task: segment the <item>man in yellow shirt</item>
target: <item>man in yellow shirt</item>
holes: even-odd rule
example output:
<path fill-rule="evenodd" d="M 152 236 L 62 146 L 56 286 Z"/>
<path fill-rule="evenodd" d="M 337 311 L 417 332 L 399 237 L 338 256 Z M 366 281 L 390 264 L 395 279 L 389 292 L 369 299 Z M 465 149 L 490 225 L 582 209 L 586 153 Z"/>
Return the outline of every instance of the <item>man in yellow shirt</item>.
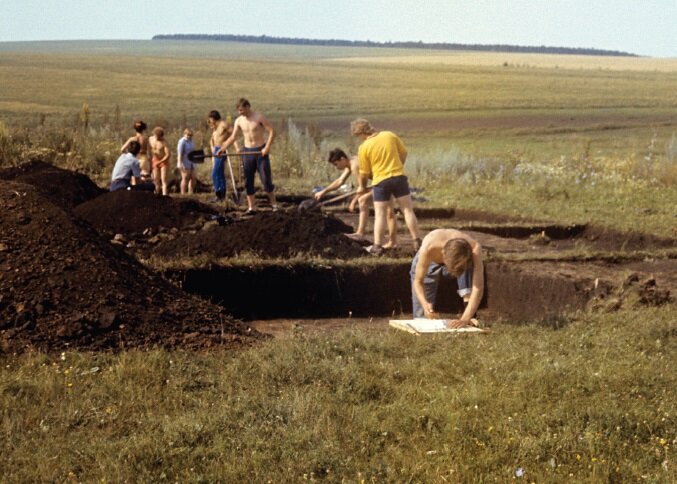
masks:
<path fill-rule="evenodd" d="M 396 199 L 405 217 L 405 223 L 414 242 L 414 248 L 417 252 L 421 243 L 417 219 L 413 210 L 413 204 L 407 180 L 403 170 L 407 155 L 406 149 L 400 138 L 392 132 L 386 131 L 376 132 L 367 119 L 357 119 L 351 123 L 351 135 L 361 138 L 363 142 L 358 150 L 359 168 L 358 186 L 357 194 L 366 193 L 368 180 L 371 175 L 375 215 L 374 220 L 374 244 L 368 247 L 367 251 L 375 255 L 380 255 L 383 251 L 383 242 L 385 238 L 386 220 L 387 211 L 391 197 Z"/>

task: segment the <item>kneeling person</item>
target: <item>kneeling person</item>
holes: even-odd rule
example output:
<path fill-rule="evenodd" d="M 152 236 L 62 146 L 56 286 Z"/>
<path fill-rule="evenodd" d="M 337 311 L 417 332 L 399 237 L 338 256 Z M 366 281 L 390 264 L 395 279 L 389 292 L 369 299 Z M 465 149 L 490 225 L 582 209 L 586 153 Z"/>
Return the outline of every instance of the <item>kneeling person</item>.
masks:
<path fill-rule="evenodd" d="M 461 318 L 450 322 L 449 327 L 458 328 L 469 325 L 471 320 L 478 308 L 484 292 L 484 272 L 482 252 L 480 244 L 469 236 L 455 229 L 438 229 L 429 233 L 423 240 L 421 246 L 413 260 L 410 273 L 412 288 L 412 299 L 414 318 L 440 318 L 434 308 L 440 277 L 457 277 L 459 295 L 467 301 L 467 305 Z"/>
<path fill-rule="evenodd" d="M 110 191 L 125 189 L 149 191 L 154 191 L 155 187 L 153 183 L 148 182 L 144 182 L 141 176 L 140 162 L 136 157 L 142 148 L 138 141 L 130 141 L 127 146 L 127 153 L 123 154 L 117 159 L 112 173 Z"/>

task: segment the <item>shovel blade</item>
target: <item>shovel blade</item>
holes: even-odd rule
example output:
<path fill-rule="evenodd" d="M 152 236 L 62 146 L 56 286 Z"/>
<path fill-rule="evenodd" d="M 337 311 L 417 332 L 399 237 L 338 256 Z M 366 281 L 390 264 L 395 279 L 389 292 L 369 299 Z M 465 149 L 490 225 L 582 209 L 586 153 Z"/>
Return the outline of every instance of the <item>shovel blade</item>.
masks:
<path fill-rule="evenodd" d="M 298 212 L 305 212 L 319 209 L 319 205 L 320 206 L 318 201 L 314 199 L 309 199 L 301 202 L 298 207 Z"/>

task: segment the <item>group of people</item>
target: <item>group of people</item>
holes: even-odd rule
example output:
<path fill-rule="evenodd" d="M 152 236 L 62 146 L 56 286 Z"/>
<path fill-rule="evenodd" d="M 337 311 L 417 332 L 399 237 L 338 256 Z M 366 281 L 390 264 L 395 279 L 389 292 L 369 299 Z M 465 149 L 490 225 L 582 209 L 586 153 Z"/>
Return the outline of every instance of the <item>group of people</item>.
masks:
<path fill-rule="evenodd" d="M 456 277 L 459 295 L 466 303 L 463 316 L 450 322 L 450 327 L 457 328 L 468 325 L 478 308 L 484 292 L 484 272 L 481 245 L 469 235 L 454 229 L 436 229 L 421 239 L 408 181 L 404 173 L 407 151 L 401 139 L 393 131 L 376 131 L 367 119 L 357 119 L 351 123 L 351 134 L 363 140 L 355 157 L 349 157 L 340 147 L 330 151 L 328 161 L 341 171 L 341 175 L 314 195 L 317 200 L 340 187 L 352 176 L 357 188 L 349 210 L 359 207 L 358 230 L 347 236 L 355 240 L 365 240 L 370 202 L 375 207 L 373 243 L 366 248 L 369 254 L 380 255 L 387 249 L 397 247 L 397 224 L 394 210 L 396 203 L 402 212 L 416 252 L 410 271 L 414 317 L 439 318 L 435 306 L 440 280 L 445 277 Z M 225 201 L 227 184 L 225 173 L 230 147 L 234 146 L 236 152 L 229 155 L 242 156 L 248 214 L 256 212 L 254 181 L 257 172 L 274 212 L 277 207 L 269 155 L 275 135 L 274 128 L 263 114 L 253 111 L 248 100 L 241 97 L 236 106 L 239 115 L 232 125 L 215 110 L 208 113 L 208 123 L 211 128 L 210 153 L 213 158 L 212 175 L 215 202 Z M 167 170 L 171 153 L 165 140 L 162 128 L 156 127 L 148 140 L 143 133 L 147 127 L 141 120 L 134 123 L 136 135 L 127 140 L 113 170 L 111 189 L 153 190 L 167 196 Z M 196 183 L 195 166 L 187 156 L 194 150 L 191 130 L 186 128 L 177 146 L 177 167 L 181 172 L 181 193 L 194 193 Z M 241 137 L 245 143 L 242 147 L 238 142 Z M 154 182 L 147 181 L 150 174 Z"/>

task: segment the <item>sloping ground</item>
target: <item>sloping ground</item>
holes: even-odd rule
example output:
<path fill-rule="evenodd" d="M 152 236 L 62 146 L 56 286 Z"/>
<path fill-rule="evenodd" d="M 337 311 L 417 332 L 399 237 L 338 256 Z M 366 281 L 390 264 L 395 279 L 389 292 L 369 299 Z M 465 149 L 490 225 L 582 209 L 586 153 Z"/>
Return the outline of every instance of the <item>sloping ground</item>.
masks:
<path fill-rule="evenodd" d="M 53 203 L 39 193 L 39 189 L 23 183 L 0 181 L 0 279 L 0 352 L 20 352 L 32 349 L 55 352 L 70 346 L 85 350 L 161 347 L 204 348 L 218 346 L 232 348 L 250 344 L 261 335 L 235 320 L 222 309 L 196 297 L 188 295 L 159 276 L 148 271 L 119 248 L 112 245 L 87 225 L 74 218 L 71 212 Z"/>
<path fill-rule="evenodd" d="M 139 192 L 123 190 L 109 192 L 76 207 L 74 211 L 77 216 L 85 220 L 99 230 L 107 233 L 140 234 L 146 229 L 171 228 L 184 228 L 216 213 L 214 209 L 197 201 L 159 196 L 148 192 Z"/>
<path fill-rule="evenodd" d="M 34 186 L 38 192 L 60 206 L 70 208 L 87 201 L 95 198 L 106 191 L 100 188 L 89 178 L 85 175 L 62 169 L 41 161 L 34 160 L 16 167 L 0 170 L 0 180 L 16 181 Z"/>
<path fill-rule="evenodd" d="M 352 232 L 352 228 L 333 216 L 311 211 L 302 213 L 293 210 L 289 212 L 262 212 L 250 218 L 239 220 L 224 226 L 213 225 L 195 233 L 182 234 L 172 240 L 162 241 L 153 252 L 160 256 L 191 256 L 207 254 L 216 257 L 230 257 L 245 252 L 256 253 L 263 257 L 275 258 L 292 256 L 298 253 L 334 258 L 354 258 L 366 255 L 361 245 L 347 238 L 342 234 Z"/>

